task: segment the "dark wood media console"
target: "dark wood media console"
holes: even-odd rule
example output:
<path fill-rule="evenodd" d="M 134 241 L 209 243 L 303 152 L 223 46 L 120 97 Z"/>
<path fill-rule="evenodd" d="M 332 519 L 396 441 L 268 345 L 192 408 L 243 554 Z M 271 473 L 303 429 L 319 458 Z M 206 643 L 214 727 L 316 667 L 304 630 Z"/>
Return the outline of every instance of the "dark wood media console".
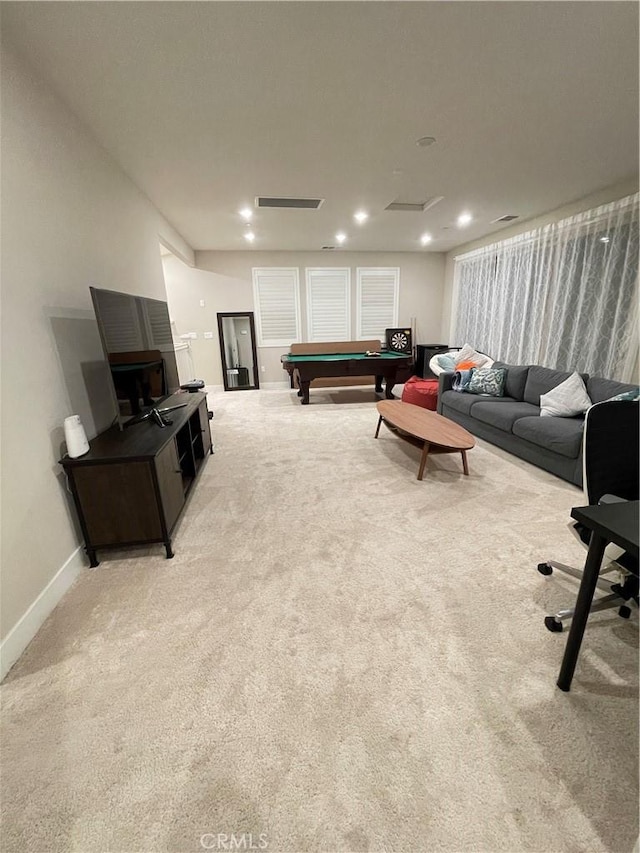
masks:
<path fill-rule="evenodd" d="M 167 558 L 172 558 L 171 534 L 199 473 L 212 449 L 206 395 L 201 393 L 176 394 L 158 406 L 164 407 L 185 403 L 184 407 L 165 413 L 172 423 L 162 428 L 151 419 L 131 426 L 122 431 L 115 426 L 90 441 L 90 450 L 83 456 L 75 459 L 65 457 L 59 461 L 66 473 L 77 510 L 85 542 L 85 548 L 92 567 L 98 566 L 97 549 L 147 544 L 160 542 L 165 545 Z"/>

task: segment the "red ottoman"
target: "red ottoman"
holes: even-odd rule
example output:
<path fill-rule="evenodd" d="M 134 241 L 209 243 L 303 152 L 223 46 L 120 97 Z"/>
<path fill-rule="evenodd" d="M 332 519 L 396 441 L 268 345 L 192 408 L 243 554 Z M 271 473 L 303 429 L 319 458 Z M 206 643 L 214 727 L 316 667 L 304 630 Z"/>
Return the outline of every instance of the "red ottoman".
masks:
<path fill-rule="evenodd" d="M 412 376 L 405 384 L 401 399 L 405 402 L 420 406 L 435 411 L 437 407 L 437 403 L 439 379 L 422 379 L 416 376 Z"/>

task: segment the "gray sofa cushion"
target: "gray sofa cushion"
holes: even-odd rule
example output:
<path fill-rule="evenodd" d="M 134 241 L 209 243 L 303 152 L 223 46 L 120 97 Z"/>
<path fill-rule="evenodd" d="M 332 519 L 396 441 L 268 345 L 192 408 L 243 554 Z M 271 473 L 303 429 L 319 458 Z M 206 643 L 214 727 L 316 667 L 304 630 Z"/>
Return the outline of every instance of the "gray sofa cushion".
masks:
<path fill-rule="evenodd" d="M 512 430 L 513 434 L 541 447 L 575 460 L 580 452 L 583 435 L 584 418 L 532 417 L 524 417 L 514 422 Z"/>
<path fill-rule="evenodd" d="M 530 366 L 528 371 L 523 398 L 526 402 L 536 406 L 540 406 L 540 396 L 547 393 L 554 388 L 566 380 L 573 372 L 559 371 L 540 366 Z M 588 378 L 588 374 L 580 374 L 586 385 Z"/>
<path fill-rule="evenodd" d="M 529 366 L 512 365 L 501 362 L 495 362 L 491 367 L 498 368 L 505 368 L 507 371 L 504 393 L 507 396 L 519 401 L 524 400 L 524 391 L 529 369 Z"/>
<path fill-rule="evenodd" d="M 467 415 L 473 415 L 472 408 L 480 402 L 492 403 L 517 402 L 509 397 L 490 397 L 451 390 L 443 392 L 442 399 L 443 404 L 458 412 Z"/>
<path fill-rule="evenodd" d="M 483 399 L 474 405 L 470 415 L 475 418 L 497 428 L 510 433 L 514 422 L 521 418 L 529 416 L 539 416 L 539 408 L 528 403 L 517 401 L 505 402 L 500 406 Z"/>
<path fill-rule="evenodd" d="M 594 403 L 606 400 L 616 395 L 637 389 L 638 385 L 629 384 L 597 377 L 590 377 L 587 383 L 587 391 L 592 402 Z"/>

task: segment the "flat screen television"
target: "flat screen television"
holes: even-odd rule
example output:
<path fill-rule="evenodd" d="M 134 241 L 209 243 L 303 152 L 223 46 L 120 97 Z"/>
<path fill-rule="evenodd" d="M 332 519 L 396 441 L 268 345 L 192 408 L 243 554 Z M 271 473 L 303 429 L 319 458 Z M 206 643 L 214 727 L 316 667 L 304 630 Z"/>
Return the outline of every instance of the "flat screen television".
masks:
<path fill-rule="evenodd" d="M 90 287 L 91 294 L 105 356 L 109 369 L 111 390 L 115 404 L 118 424 L 120 428 L 143 419 L 168 399 L 180 386 L 172 331 L 167 303 L 161 300 Z"/>

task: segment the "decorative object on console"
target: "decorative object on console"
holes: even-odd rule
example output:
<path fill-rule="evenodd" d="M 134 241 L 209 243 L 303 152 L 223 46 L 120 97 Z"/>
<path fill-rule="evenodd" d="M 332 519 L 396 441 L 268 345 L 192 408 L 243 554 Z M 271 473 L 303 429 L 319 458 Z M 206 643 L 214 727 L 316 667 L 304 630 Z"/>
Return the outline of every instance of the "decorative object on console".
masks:
<path fill-rule="evenodd" d="M 194 380 L 188 382 L 181 385 L 180 388 L 181 390 L 185 390 L 191 393 L 194 393 L 199 390 L 203 389 L 205 384 L 203 380 L 194 379 Z"/>
<path fill-rule="evenodd" d="M 85 431 L 79 416 L 74 414 L 64 419 L 64 429 L 65 441 L 69 457 L 73 458 L 77 458 L 87 453 L 89 449 L 89 445 Z"/>
<path fill-rule="evenodd" d="M 386 347 L 388 351 L 396 353 L 408 354 L 412 354 L 412 335 L 411 328 L 388 328 L 385 330 L 386 342 Z"/>
<path fill-rule="evenodd" d="M 592 404 L 583 379 L 577 372 L 573 372 L 566 380 L 552 389 L 548 393 L 540 395 L 540 415 L 544 417 L 573 417 L 584 414 Z"/>

